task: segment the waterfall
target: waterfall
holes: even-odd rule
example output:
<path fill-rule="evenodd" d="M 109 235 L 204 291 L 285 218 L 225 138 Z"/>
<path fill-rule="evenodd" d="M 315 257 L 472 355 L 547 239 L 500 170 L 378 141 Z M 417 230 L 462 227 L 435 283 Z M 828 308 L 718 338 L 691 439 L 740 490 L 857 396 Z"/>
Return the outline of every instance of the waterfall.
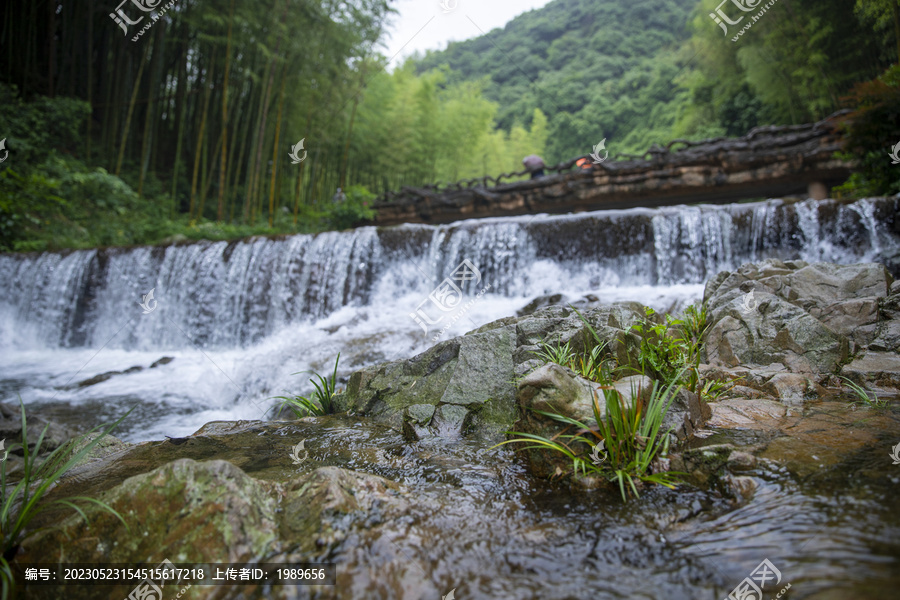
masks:
<path fill-rule="evenodd" d="M 523 299 L 551 292 L 634 285 L 700 284 L 718 271 L 769 257 L 845 262 L 897 260 L 898 235 L 890 223 L 897 211 L 898 199 L 865 199 L 851 204 L 811 200 L 795 203 L 774 201 L 743 204 L 607 211 L 561 216 L 539 216 L 474 220 L 439 226 L 413 225 L 378 229 L 368 226 L 353 231 L 168 246 L 0 256 L 0 313 L 20 335 L 27 335 L 47 347 L 100 347 L 108 343 L 120 348 L 178 347 L 186 343 L 219 348 L 248 346 L 296 322 L 320 319 L 348 306 L 369 306 L 408 294 L 424 296 L 466 258 L 472 262 L 491 286 L 489 295 Z M 140 299 L 152 289 L 165 318 L 141 319 Z"/>
<path fill-rule="evenodd" d="M 373 363 L 413 356 L 435 343 L 513 314 L 538 295 L 562 292 L 571 302 L 590 294 L 601 301 L 636 300 L 659 309 L 701 298 L 704 281 L 719 271 L 770 257 L 841 262 L 879 261 L 900 272 L 899 197 L 846 203 L 810 200 L 794 203 L 781 201 L 609 211 L 554 216 L 538 215 L 463 221 L 441 226 L 414 225 L 222 242 L 204 242 L 167 246 L 0 255 L 0 400 L 43 404 L 55 419 L 93 426 L 136 408 L 117 435 L 132 441 L 190 434 L 211 419 L 263 419 L 279 394 L 312 390 L 303 371 L 329 372 L 341 352 L 339 376 Z M 165 355 L 173 362 L 152 368 Z"/>

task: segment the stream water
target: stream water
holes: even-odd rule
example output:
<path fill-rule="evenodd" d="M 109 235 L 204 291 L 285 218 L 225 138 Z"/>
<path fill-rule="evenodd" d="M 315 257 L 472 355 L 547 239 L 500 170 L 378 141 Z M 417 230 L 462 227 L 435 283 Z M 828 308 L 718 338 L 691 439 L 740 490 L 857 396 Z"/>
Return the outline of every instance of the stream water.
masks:
<path fill-rule="evenodd" d="M 766 445 L 759 467 L 745 473 L 759 485 L 752 500 L 738 508 L 716 495 L 683 487 L 673 491 L 657 487 L 644 492 L 639 500 L 623 503 L 617 491 L 578 492 L 529 477 L 508 449 L 489 450 L 477 440 L 430 440 L 408 445 L 394 432 L 352 417 L 326 417 L 307 424 L 269 425 L 266 433 L 256 432 L 252 438 L 283 438 L 273 456 L 263 454 L 248 460 L 246 444 L 226 456 L 256 478 L 283 481 L 323 466 L 337 466 L 375 474 L 403 484 L 408 491 L 409 509 L 400 519 L 388 520 L 372 514 L 366 529 L 346 538 L 334 552 L 316 558 L 338 564 L 338 579 L 335 587 L 298 591 L 298 597 L 364 599 L 403 598 L 439 598 L 455 588 L 456 598 L 551 599 L 723 599 L 766 558 L 780 573 L 780 586 L 765 588 L 768 600 L 790 582 L 790 598 L 843 600 L 895 598 L 900 581 L 900 516 L 895 509 L 900 467 L 891 465 L 888 448 L 900 438 L 900 410 L 852 409 L 846 401 L 812 403 L 779 426 L 750 430 L 719 431 L 701 444 L 726 443 Z M 291 443 L 304 438 L 311 458 L 301 467 L 284 466 Z"/>
<path fill-rule="evenodd" d="M 896 268 L 900 245 L 894 221 L 900 200 L 894 198 L 843 204 L 830 201 L 770 202 L 480 220 L 441 226 L 408 226 L 306 236 L 149 248 L 95 250 L 0 257 L 0 399 L 36 407 L 45 415 L 80 429 L 107 422 L 136 407 L 117 434 L 130 442 L 184 436 L 213 420 L 261 419 L 283 391 L 310 391 L 301 370 L 329 371 L 339 351 L 341 377 L 365 365 L 414 355 L 430 346 L 440 326 L 452 322 L 443 339 L 513 313 L 538 296 L 562 292 L 573 302 L 590 295 L 603 302 L 633 299 L 662 310 L 701 299 L 704 281 L 718 271 L 770 257 L 841 262 L 884 261 Z M 792 598 L 843 599 L 896 597 L 900 584 L 900 524 L 896 507 L 900 470 L 886 455 L 900 437 L 896 407 L 877 413 L 851 413 L 847 404 L 814 403 L 803 409 L 792 432 L 774 427 L 769 432 L 725 431 L 701 442 L 765 443 L 771 459 L 749 473 L 759 485 L 754 499 L 737 510 L 716 495 L 689 489 L 647 491 L 639 501 L 623 504 L 616 492 L 574 492 L 528 477 L 509 450 L 488 450 L 475 439 L 404 444 L 396 432 L 346 417 L 327 417 L 314 424 L 273 425 L 285 436 L 302 435 L 315 458 L 303 470 L 330 464 L 375 473 L 406 485 L 415 501 L 405 518 L 376 525 L 341 543 L 335 555 L 323 557 L 338 563 L 338 585 L 328 590 L 295 589 L 296 597 L 383 598 L 438 598 L 455 588 L 457 598 L 561 599 L 590 598 L 723 598 L 766 558 L 778 568 Z M 478 269 L 479 286 L 464 287 L 465 305 L 425 333 L 410 316 L 465 259 Z M 257 478 L 282 480 L 290 474 L 261 464 L 241 467 Z M 78 383 L 112 371 L 121 372 L 91 386 Z M 175 359 L 150 369 L 162 357 Z"/>
<path fill-rule="evenodd" d="M 561 293 L 574 302 L 588 295 L 603 302 L 634 299 L 662 311 L 701 299 L 704 281 L 719 271 L 769 257 L 847 263 L 874 260 L 898 262 L 900 239 L 892 224 L 900 201 L 894 197 L 843 204 L 831 201 L 788 203 L 776 200 L 744 204 L 608 211 L 562 216 L 541 215 L 468 221 L 442 226 L 417 225 L 231 242 L 0 256 L 0 400 L 36 404 L 56 419 L 80 428 L 107 422 L 135 406 L 135 411 L 118 431 L 123 440 L 136 441 L 188 435 L 210 420 L 262 418 L 285 392 L 304 393 L 312 389 L 302 371 L 330 372 L 339 351 L 342 378 L 361 366 L 413 356 L 435 343 L 514 313 L 540 295 Z M 481 282 L 471 281 L 459 308 L 449 313 L 436 313 L 433 304 L 422 309 L 440 322 L 424 332 L 412 317 L 433 290 L 466 259 L 478 270 Z M 78 386 L 96 375 L 119 372 L 98 384 Z M 169 364 L 148 368 L 163 356 L 175 358 Z"/>

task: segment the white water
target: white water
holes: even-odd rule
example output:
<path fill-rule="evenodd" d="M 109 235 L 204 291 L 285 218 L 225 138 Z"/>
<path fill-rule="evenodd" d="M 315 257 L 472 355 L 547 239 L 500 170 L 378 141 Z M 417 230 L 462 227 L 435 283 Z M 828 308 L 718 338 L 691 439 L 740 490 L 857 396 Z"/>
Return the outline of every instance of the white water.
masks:
<path fill-rule="evenodd" d="M 886 252 L 896 257 L 897 238 L 879 224 L 876 200 L 844 206 L 809 201 L 795 205 L 770 203 L 614 211 L 551 217 L 545 215 L 468 221 L 439 227 L 410 225 L 384 230 L 363 228 L 350 232 L 162 248 L 75 252 L 24 257 L 0 256 L 0 397 L 7 402 L 25 401 L 90 424 L 112 420 L 133 405 L 138 407 L 118 433 L 131 442 L 188 435 L 210 420 L 259 419 L 277 402 L 268 398 L 287 392 L 309 392 L 308 375 L 291 375 L 308 369 L 328 373 L 339 351 L 342 377 L 365 365 L 412 356 L 428 348 L 444 324 L 453 322 L 443 340 L 516 312 L 536 296 L 561 292 L 574 302 L 590 293 L 604 302 L 635 300 L 660 310 L 700 300 L 705 280 L 717 272 L 770 256 L 851 262 L 877 260 Z M 445 317 L 425 334 L 409 315 L 466 258 L 478 268 L 483 280 L 464 287 L 463 311 L 441 313 L 426 302 L 427 313 Z M 74 384 L 97 375 L 138 366 L 145 369 L 81 388 Z M 146 315 L 138 302 L 152 287 L 156 308 Z M 153 369 L 146 368 L 165 355 L 175 361 Z M 479 299 L 478 290 L 491 286 Z"/>

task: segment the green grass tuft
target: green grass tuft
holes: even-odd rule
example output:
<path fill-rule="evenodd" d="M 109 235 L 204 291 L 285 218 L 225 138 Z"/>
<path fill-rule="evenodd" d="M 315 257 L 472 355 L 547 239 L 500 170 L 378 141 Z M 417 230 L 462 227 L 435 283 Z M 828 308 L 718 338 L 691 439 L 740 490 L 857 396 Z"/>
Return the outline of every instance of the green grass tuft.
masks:
<path fill-rule="evenodd" d="M 340 353 L 338 353 L 331 376 L 326 378 L 312 371 L 304 371 L 292 374 L 312 373 L 314 378 L 309 380 L 315 388 L 315 392 L 308 397 L 299 395 L 287 396 L 279 396 L 274 398 L 282 400 L 279 410 L 287 407 L 299 418 L 311 415 L 320 416 L 334 413 L 336 409 L 334 402 L 334 396 L 336 392 L 336 375 L 340 357 Z"/>
<path fill-rule="evenodd" d="M 81 460 L 107 435 L 129 415 L 132 409 L 101 432 L 101 434 L 66 459 L 66 455 L 72 443 L 64 444 L 52 452 L 39 466 L 36 462 L 49 424 L 43 429 L 32 451 L 28 449 L 27 422 L 24 405 L 20 399 L 23 444 L 12 444 L 9 449 L 21 447 L 24 454 L 23 476 L 15 485 L 7 483 L 6 460 L 0 466 L 0 539 L 2 543 L 2 554 L 0 558 L 0 580 L 2 587 L 0 598 L 6 600 L 14 593 L 15 581 L 9 561 L 13 560 L 19 545 L 27 533 L 32 534 L 39 530 L 29 531 L 28 526 L 36 516 L 56 505 L 72 509 L 88 522 L 87 514 L 74 502 L 78 501 L 93 504 L 115 516 L 129 529 L 122 516 L 110 506 L 98 500 L 81 496 L 61 498 L 47 503 L 45 497 L 61 476 Z M 77 439 L 82 440 L 94 432 L 96 428 Z"/>

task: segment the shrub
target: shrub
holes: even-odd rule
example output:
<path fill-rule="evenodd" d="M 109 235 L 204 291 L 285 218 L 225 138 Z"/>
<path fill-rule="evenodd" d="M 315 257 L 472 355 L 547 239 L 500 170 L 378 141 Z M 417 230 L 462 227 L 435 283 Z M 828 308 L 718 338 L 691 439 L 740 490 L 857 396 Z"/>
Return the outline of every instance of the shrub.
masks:
<path fill-rule="evenodd" d="M 327 220 L 334 229 L 341 230 L 356 226 L 365 221 L 372 221 L 377 213 L 369 207 L 376 197 L 363 186 L 350 186 L 345 192 L 346 197 L 344 201 L 332 204 L 327 211 Z"/>

